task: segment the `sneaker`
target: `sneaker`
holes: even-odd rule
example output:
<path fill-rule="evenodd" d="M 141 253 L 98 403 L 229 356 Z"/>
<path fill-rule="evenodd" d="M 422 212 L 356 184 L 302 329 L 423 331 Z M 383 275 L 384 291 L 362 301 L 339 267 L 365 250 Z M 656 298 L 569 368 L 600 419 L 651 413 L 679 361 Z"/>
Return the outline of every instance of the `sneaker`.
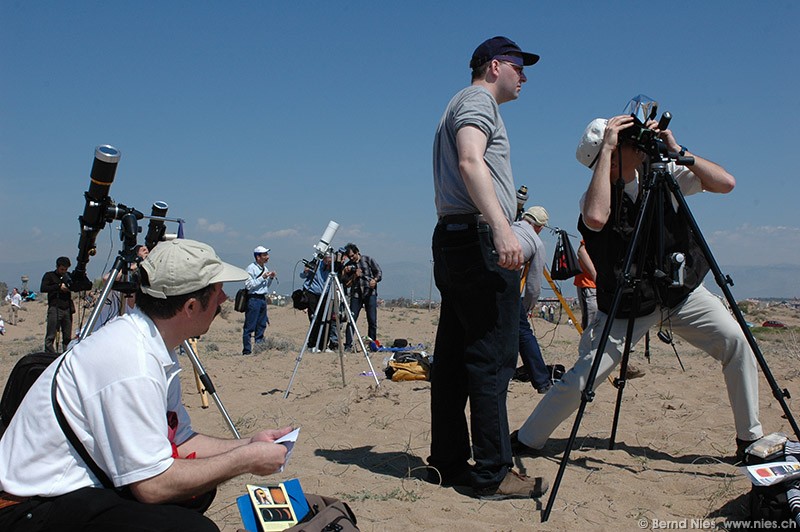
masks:
<path fill-rule="evenodd" d="M 541 450 L 530 447 L 518 440 L 518 431 L 513 431 L 510 436 L 512 455 L 518 457 L 528 456 L 529 457 L 537 457 L 542 455 Z"/>
<path fill-rule="evenodd" d="M 552 382 L 547 382 L 547 383 L 543 385 L 536 388 L 538 394 L 546 394 L 552 386 Z"/>
<path fill-rule="evenodd" d="M 316 347 L 312 347 L 310 350 L 311 353 L 318 353 L 321 351 Z"/>
<path fill-rule="evenodd" d="M 251 355 L 251 351 L 242 350 L 242 355 Z"/>
<path fill-rule="evenodd" d="M 541 477 L 534 478 L 519 474 L 512 469 L 509 469 L 503 481 L 495 488 L 484 488 L 475 490 L 476 496 L 482 500 L 496 500 L 519 499 L 535 498 L 540 497 L 546 493 L 549 488 L 549 483 Z"/>

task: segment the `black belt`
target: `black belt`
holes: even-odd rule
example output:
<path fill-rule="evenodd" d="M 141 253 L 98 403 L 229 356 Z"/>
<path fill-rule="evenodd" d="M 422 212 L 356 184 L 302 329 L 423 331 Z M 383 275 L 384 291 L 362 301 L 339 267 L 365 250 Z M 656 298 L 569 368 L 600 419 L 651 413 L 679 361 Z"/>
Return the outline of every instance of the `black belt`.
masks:
<path fill-rule="evenodd" d="M 486 223 L 483 215 L 479 213 L 468 213 L 464 214 L 456 214 L 441 216 L 438 220 L 440 224 L 461 224 L 476 225 Z"/>
<path fill-rule="evenodd" d="M 267 297 L 263 294 L 249 294 L 248 297 L 254 299 L 258 299 L 265 300 L 266 298 Z"/>

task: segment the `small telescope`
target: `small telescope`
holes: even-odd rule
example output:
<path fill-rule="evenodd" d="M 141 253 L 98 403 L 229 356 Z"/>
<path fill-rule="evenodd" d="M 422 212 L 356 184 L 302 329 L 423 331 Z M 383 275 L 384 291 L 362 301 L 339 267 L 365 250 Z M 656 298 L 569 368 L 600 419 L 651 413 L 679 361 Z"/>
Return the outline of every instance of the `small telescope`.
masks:
<path fill-rule="evenodd" d="M 330 248 L 330 243 L 335 235 L 340 225 L 334 221 L 329 221 L 329 222 L 322 236 L 317 244 L 313 246 L 319 255 L 325 254 Z"/>

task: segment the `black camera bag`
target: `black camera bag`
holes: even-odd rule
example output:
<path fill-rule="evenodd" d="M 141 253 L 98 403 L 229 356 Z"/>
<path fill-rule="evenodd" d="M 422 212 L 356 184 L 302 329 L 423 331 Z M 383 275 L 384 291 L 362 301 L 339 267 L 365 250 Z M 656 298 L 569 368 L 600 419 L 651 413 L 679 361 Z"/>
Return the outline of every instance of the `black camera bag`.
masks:
<path fill-rule="evenodd" d="M 5 430 L 31 386 L 45 370 L 59 355 L 55 353 L 44 353 L 32 353 L 24 356 L 16 363 L 9 376 L 0 403 L 0 435 Z"/>
<path fill-rule="evenodd" d="M 247 308 L 248 298 L 248 290 L 245 288 L 241 288 L 243 289 L 238 290 L 235 296 L 234 301 L 234 310 L 238 312 L 246 312 Z"/>
<path fill-rule="evenodd" d="M 293 303 L 293 308 L 300 310 L 304 310 L 308 309 L 310 301 L 308 295 L 307 291 L 304 289 L 296 289 L 291 295 Z"/>

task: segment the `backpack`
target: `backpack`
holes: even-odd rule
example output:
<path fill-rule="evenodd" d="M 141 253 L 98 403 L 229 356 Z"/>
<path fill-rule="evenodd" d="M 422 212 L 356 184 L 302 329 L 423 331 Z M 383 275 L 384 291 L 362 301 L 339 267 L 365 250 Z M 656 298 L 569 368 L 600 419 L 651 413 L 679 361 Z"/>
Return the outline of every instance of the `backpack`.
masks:
<path fill-rule="evenodd" d="M 4 432 L 29 389 L 44 371 L 59 355 L 55 353 L 33 353 L 24 356 L 16 363 L 9 376 L 0 403 L 0 433 Z"/>
<path fill-rule="evenodd" d="M 414 380 L 430 380 L 430 373 L 431 367 L 430 360 L 427 356 L 420 352 L 407 351 L 405 352 L 396 352 L 388 361 L 385 370 L 385 376 L 395 382 Z"/>
<path fill-rule="evenodd" d="M 234 301 L 234 310 L 238 312 L 246 312 L 247 308 L 248 298 L 248 290 L 245 288 L 241 288 L 243 289 L 238 290 L 235 296 Z"/>

